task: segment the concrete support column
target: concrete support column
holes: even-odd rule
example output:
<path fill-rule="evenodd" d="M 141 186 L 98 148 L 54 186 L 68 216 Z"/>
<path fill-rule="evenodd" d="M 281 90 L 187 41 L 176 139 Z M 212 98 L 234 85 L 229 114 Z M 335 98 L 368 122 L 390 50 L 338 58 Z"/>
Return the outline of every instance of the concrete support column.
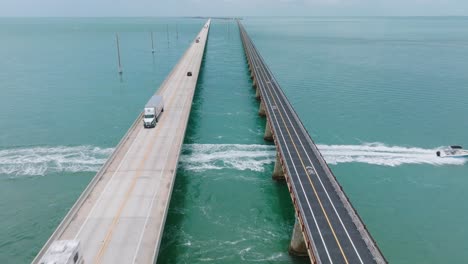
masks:
<path fill-rule="evenodd" d="M 253 78 L 253 88 L 256 89 L 257 87 L 257 82 L 255 78 Z"/>
<path fill-rule="evenodd" d="M 252 80 L 254 78 L 254 74 L 252 70 L 251 72 L 251 76 L 250 74 Z"/>
<path fill-rule="evenodd" d="M 272 177 L 275 180 L 284 180 L 285 178 L 285 177 L 282 166 L 280 159 L 280 157 L 279 153 L 277 153 L 276 158 L 276 160 Z"/>
<path fill-rule="evenodd" d="M 265 108 L 263 103 L 261 101 L 260 103 L 259 110 L 258 114 L 263 117 L 266 116 Z"/>
<path fill-rule="evenodd" d="M 255 97 L 257 100 L 260 100 L 260 96 L 261 98 L 260 93 L 260 88 L 257 87 Z"/>
<path fill-rule="evenodd" d="M 265 129 L 264 138 L 267 141 L 273 141 L 273 136 L 272 132 L 268 123 L 269 122 L 268 119 L 266 125 Z"/>
<path fill-rule="evenodd" d="M 289 249 L 289 253 L 293 255 L 300 256 L 307 256 L 308 254 L 307 249 L 299 220 L 296 218 L 295 224 L 293 230 L 291 241 Z"/>

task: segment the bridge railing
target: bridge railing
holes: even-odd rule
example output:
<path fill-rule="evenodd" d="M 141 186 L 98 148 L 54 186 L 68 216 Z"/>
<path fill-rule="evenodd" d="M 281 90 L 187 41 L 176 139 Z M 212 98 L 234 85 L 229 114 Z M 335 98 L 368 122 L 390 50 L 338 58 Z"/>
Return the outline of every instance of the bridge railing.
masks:
<path fill-rule="evenodd" d="M 374 239 L 370 234 L 366 226 L 354 207 L 352 205 L 349 199 L 330 168 L 328 164 L 314 142 L 297 113 L 288 100 L 285 100 L 289 109 L 293 113 L 293 117 L 299 125 L 302 132 L 306 137 L 321 165 L 324 169 L 331 183 L 351 218 L 357 229 L 360 233 L 368 248 L 371 252 L 377 263 L 388 263 Z M 272 82 L 275 82 L 278 87 L 281 87 L 275 76 L 267 66 L 266 68 L 270 76 Z M 260 53 L 256 52 L 261 61 L 262 64 L 266 65 L 264 58 Z M 284 98 L 287 98 L 282 89 L 278 89 Z M 255 50 L 257 50 L 254 43 L 251 40 L 251 44 Z"/>
<path fill-rule="evenodd" d="M 114 160 L 117 155 L 118 151 L 127 141 L 130 137 L 131 132 L 135 130 L 136 126 L 139 125 L 142 120 L 142 114 L 141 112 L 132 125 L 127 131 L 114 150 L 111 155 L 106 161 L 95 176 L 90 182 L 74 204 L 65 216 L 59 225 L 41 249 L 37 255 L 31 263 L 38 263 L 39 261 L 53 242 L 59 237 L 60 237 L 73 219 L 75 215 L 81 207 L 86 199 L 102 177 L 107 170 L 110 165 Z"/>

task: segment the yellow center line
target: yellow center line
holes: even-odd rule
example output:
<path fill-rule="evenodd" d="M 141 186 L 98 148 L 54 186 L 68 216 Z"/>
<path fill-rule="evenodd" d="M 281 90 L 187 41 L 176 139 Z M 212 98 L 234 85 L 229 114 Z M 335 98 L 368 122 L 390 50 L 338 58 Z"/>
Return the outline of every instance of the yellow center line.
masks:
<path fill-rule="evenodd" d="M 162 83 L 161 87 L 162 88 L 157 91 L 157 94 L 162 94 L 167 89 L 166 80 L 170 79 L 175 72 L 176 71 L 180 71 L 181 65 L 179 68 L 179 63 L 177 63 L 176 68 L 178 69 L 175 69 L 170 73 L 168 78 Z M 191 49 L 194 49 L 195 45 L 194 39 L 187 50 L 179 60 L 179 62 L 183 61 L 188 55 L 189 54 Z M 197 35 L 198 36 L 203 32 L 203 28 Z M 207 39 L 207 33 L 206 36 L 203 37 L 206 37 L 205 42 Z M 192 61 L 193 59 L 193 54 L 191 60 Z M 194 53 L 193 51 L 192 53 Z M 204 51 L 204 48 L 203 49 Z"/>
<path fill-rule="evenodd" d="M 349 263 L 347 258 L 337 237 L 334 229 L 324 208 L 320 198 L 318 195 L 317 191 L 313 182 L 310 177 L 309 173 L 308 173 L 305 165 L 301 155 L 288 128 L 286 124 L 285 120 L 281 111 L 277 111 L 279 112 L 284 125 L 287 131 L 299 158 L 301 162 L 303 168 L 313 189 L 315 195 L 326 218 L 328 224 L 337 243 L 345 261 L 347 264 Z M 278 108 L 278 104 L 277 104 L 276 100 L 271 91 L 271 89 L 266 89 L 270 94 L 275 104 L 275 107 Z"/>
<path fill-rule="evenodd" d="M 311 252 L 308 246 L 307 249 L 309 255 L 312 259 L 312 263 L 315 263 L 315 259 L 316 259 L 314 255 Z M 241 31 L 242 37 L 245 38 L 245 36 L 243 30 L 243 28 Z M 302 226 L 303 223 L 301 222 L 303 222 L 300 216 L 298 219 Z M 304 233 L 303 235 L 304 239 L 306 239 L 306 235 Z M 244 49 L 245 47 L 245 42 L 244 44 L 245 39 L 244 39 L 243 43 Z M 249 63 L 250 65 L 250 60 L 248 57 Z M 288 184 L 289 186 L 289 182 L 287 182 Z M 276 100 L 275 103 L 276 105 Z M 259 102 L 262 103 L 264 102 Z M 283 121 L 284 123 L 284 118 Z M 250 52 L 249 53 L 250 55 Z"/>
<path fill-rule="evenodd" d="M 108 230 L 105 237 L 104 242 L 101 246 L 99 251 L 95 258 L 94 263 L 100 263 L 103 255 L 113 234 L 114 229 L 120 219 L 121 214 L 136 184 L 138 178 L 141 176 L 142 172 L 141 168 L 146 161 L 150 152 L 153 148 L 154 142 L 156 140 L 157 136 L 162 129 L 157 129 L 156 133 L 153 138 L 149 146 L 144 155 L 144 157 L 141 161 L 138 167 L 137 172 L 133 179 L 130 187 L 125 194 L 124 199 L 112 221 L 111 225 Z"/>
<path fill-rule="evenodd" d="M 165 91 L 169 85 L 167 85 L 167 80 L 171 79 L 175 72 L 180 73 L 181 69 L 182 71 L 182 66 L 179 66 L 179 63 L 178 63 L 173 71 L 171 71 L 168 77 L 163 82 L 160 89 L 158 89 L 157 94 L 161 94 L 165 92 Z M 180 62 L 184 60 L 188 55 L 193 47 L 193 42 L 183 55 L 179 61 Z"/>
<path fill-rule="evenodd" d="M 146 151 L 143 159 L 138 166 L 137 173 L 134 177 L 130 187 L 126 192 L 124 200 L 121 204 L 118 210 L 116 215 L 115 215 L 111 224 L 105 237 L 104 242 L 101 246 L 94 260 L 94 263 L 101 263 L 104 254 L 108 246 L 111 237 L 112 237 L 115 227 L 118 223 L 123 210 L 128 201 L 129 198 L 136 184 L 137 180 L 141 175 L 143 171 L 139 169 L 143 166 L 147 159 L 149 154 L 154 147 L 154 143 L 157 138 L 157 136 L 161 130 L 161 125 L 157 125 L 155 135 L 154 135 L 149 148 Z M 172 103 L 177 93 L 177 89 L 174 89 L 174 91 L 171 95 L 171 99 L 167 105 L 168 106 L 172 105 Z M 168 115 L 164 114 L 159 122 L 161 122 L 166 119 L 164 118 Z M 178 83 L 183 80 L 184 77 L 181 77 Z M 192 58 L 191 62 L 193 60 L 193 56 Z"/>
<path fill-rule="evenodd" d="M 314 191 L 314 193 L 317 198 L 321 208 L 330 227 L 334 237 L 336 241 L 346 263 L 349 263 L 339 241 L 338 242 L 338 237 L 337 237 L 333 227 L 324 208 L 313 183 L 308 173 L 305 165 L 294 141 L 288 127 L 287 128 L 285 120 L 281 111 L 278 111 L 280 114 L 282 120 L 285 125 L 286 129 L 288 132 L 290 138 L 291 138 L 294 148 L 295 148 L 302 165 L 303 168 Z M 278 107 L 278 105 L 275 98 L 272 93 L 270 89 L 268 89 L 270 94 L 272 97 L 275 103 L 275 107 Z"/>

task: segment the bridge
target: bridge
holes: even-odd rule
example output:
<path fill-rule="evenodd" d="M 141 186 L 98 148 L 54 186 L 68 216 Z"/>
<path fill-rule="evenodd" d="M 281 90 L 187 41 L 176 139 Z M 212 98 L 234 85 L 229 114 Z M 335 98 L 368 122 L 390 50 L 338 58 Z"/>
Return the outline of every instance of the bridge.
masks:
<path fill-rule="evenodd" d="M 290 252 L 299 255 L 308 255 L 312 263 L 387 263 L 379 248 L 333 174 L 270 70 L 256 48 L 242 24 L 238 21 L 241 37 L 257 97 L 260 101 L 259 115 L 266 116 L 267 120 L 264 139 L 274 141 L 277 151 L 277 158 L 272 178 L 279 179 L 284 178 L 287 184 L 296 213 L 296 222 L 293 232 L 290 247 Z"/>
<path fill-rule="evenodd" d="M 64 241 L 79 242 L 79 255 L 74 255 L 77 259 L 82 258 L 85 263 L 154 263 L 157 258 L 175 177 L 179 157 L 187 125 L 194 94 L 210 27 L 210 20 L 208 20 L 178 63 L 160 87 L 156 93 L 165 99 L 164 111 L 154 129 L 143 129 L 142 115 L 140 114 L 108 160 L 92 180 L 34 260 L 33 263 L 56 263 L 51 255 L 58 251 L 67 251 L 60 243 Z"/>

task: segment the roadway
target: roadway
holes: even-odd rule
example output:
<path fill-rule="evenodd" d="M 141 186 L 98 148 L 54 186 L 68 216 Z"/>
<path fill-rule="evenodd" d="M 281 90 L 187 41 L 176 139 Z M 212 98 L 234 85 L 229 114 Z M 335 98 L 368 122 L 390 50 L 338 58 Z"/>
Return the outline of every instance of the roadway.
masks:
<path fill-rule="evenodd" d="M 36 264 L 54 240 L 79 240 L 85 263 L 153 263 L 157 258 L 176 173 L 178 161 L 188 121 L 195 90 L 209 31 L 210 19 L 197 35 L 199 42 L 193 41 L 183 56 L 156 93 L 164 97 L 164 110 L 155 129 L 143 129 L 142 116 L 138 117 L 107 162 L 96 175 L 33 262 Z M 192 72 L 193 76 L 187 76 L 188 71 Z"/>
<path fill-rule="evenodd" d="M 257 87 L 260 91 L 261 102 L 265 108 L 268 121 L 267 124 L 273 132 L 273 137 L 283 165 L 288 186 L 303 233 L 310 258 L 312 263 L 386 263 L 385 259 L 360 218 L 348 199 L 297 115 L 271 72 L 248 35 L 245 29 L 239 22 L 239 26 L 246 56 Z"/>

